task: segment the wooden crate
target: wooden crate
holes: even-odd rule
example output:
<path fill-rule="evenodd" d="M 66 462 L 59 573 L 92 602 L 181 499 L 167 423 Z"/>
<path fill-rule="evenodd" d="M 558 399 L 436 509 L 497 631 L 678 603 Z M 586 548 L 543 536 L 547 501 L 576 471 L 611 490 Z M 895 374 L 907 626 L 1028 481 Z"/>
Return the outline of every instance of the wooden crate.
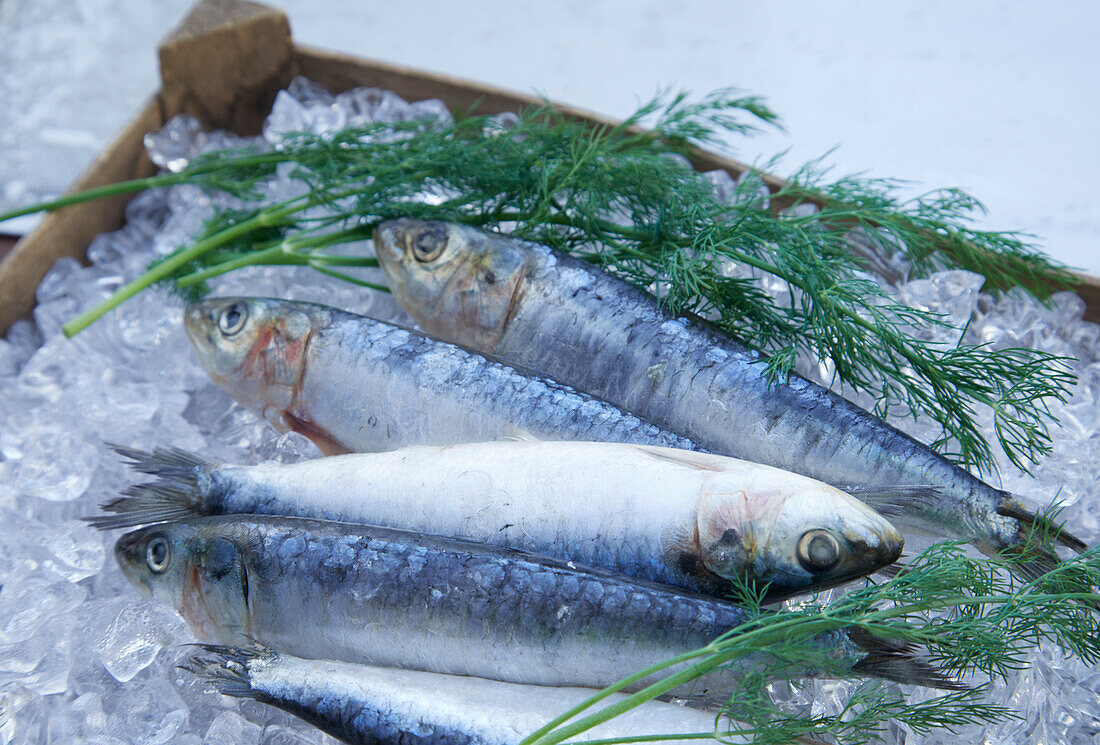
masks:
<path fill-rule="evenodd" d="M 223 128 L 245 135 L 258 133 L 279 89 L 285 88 L 294 75 L 302 74 L 336 92 L 364 85 L 390 89 L 409 100 L 439 98 L 452 108 L 488 113 L 515 110 L 541 102 L 531 96 L 439 74 L 297 45 L 292 42 L 288 19 L 282 11 L 244 0 L 202 0 L 159 48 L 162 86 L 72 185 L 71 192 L 154 174 L 155 168 L 146 156 L 141 138 L 180 112 L 196 116 L 206 128 Z M 89 242 L 99 233 L 120 228 L 127 196 L 67 207 L 47 216 L 37 228 L 9 249 L 0 241 L 0 335 L 33 309 L 36 286 L 55 261 L 65 256 L 83 259 Z M 748 169 L 748 165 L 700 150 L 692 160 L 700 170 L 726 169 L 734 178 Z M 1079 292 L 1088 303 L 1087 319 L 1100 322 L 1100 280 L 1085 277 Z M 605 117 L 562 104 L 555 104 L 566 114 L 594 124 L 614 123 Z M 782 183 L 775 177 L 764 178 L 773 190 Z"/>

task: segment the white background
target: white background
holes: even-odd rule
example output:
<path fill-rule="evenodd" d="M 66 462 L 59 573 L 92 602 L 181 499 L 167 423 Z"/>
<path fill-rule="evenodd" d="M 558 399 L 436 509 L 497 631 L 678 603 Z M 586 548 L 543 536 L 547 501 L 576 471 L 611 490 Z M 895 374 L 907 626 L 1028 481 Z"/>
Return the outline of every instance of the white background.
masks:
<path fill-rule="evenodd" d="M 987 229 L 1018 229 L 1037 234 L 1049 254 L 1100 276 L 1100 177 L 1100 84 L 1100 4 L 1089 2 L 970 1 L 785 3 L 712 0 L 680 3 L 601 0 L 558 2 L 393 2 L 276 0 L 289 14 L 297 41 L 533 92 L 619 117 L 665 85 L 701 93 L 730 84 L 764 96 L 782 116 L 787 131 L 736 143 L 738 158 L 752 162 L 788 150 L 780 175 L 835 148 L 827 160 L 840 172 L 912 179 L 914 192 L 938 186 L 960 186 L 983 200 L 990 212 L 980 223 Z M 0 140 L 0 204 L 23 201 L 62 189 L 156 86 L 155 42 L 181 19 L 191 3 L 177 0 L 0 0 Z"/>

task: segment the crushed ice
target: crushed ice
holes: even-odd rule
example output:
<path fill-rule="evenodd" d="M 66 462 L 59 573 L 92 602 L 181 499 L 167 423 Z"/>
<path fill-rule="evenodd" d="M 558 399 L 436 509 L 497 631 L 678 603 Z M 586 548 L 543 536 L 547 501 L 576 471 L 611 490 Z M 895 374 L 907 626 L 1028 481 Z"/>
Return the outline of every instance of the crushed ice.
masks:
<path fill-rule="evenodd" d="M 139 594 L 122 576 L 109 552 L 114 535 L 100 534 L 78 521 L 134 479 L 103 442 L 174 445 L 231 462 L 291 461 L 320 455 L 311 443 L 294 434 L 279 435 L 210 382 L 193 357 L 181 327 L 181 301 L 158 289 L 140 294 L 70 341 L 60 335 L 60 325 L 141 273 L 150 261 L 189 241 L 223 197 L 209 197 L 191 186 L 140 194 L 128 205 L 123 229 L 97 237 L 88 248 L 89 267 L 64 258 L 41 280 L 33 321 L 18 321 L 0 343 L 0 516 L 6 529 L 0 532 L 0 741 L 17 745 L 64 742 L 206 745 L 321 743 L 332 740 L 290 716 L 253 702 L 232 700 L 211 692 L 175 664 L 187 655 L 191 633 L 173 612 Z M 1003 462 L 1003 486 L 1041 505 L 1058 496 L 1067 506 L 1063 516 L 1090 545 L 1100 537 L 1100 326 L 1083 321 L 1084 303 L 1070 292 L 1057 296 L 1051 308 L 1015 291 L 996 300 L 980 293 L 981 277 L 953 270 L 906 283 L 908 267 L 886 240 L 855 235 L 852 244 L 879 264 L 899 301 L 947 315 L 953 326 L 925 331 L 937 343 L 982 342 L 998 347 L 1025 345 L 1076 358 L 1080 380 L 1069 402 L 1055 405 L 1054 451 L 1029 478 Z M 1023 719 L 922 737 L 893 723 L 882 733 L 889 743 L 1092 743 L 1100 734 L 1100 672 L 1048 648 L 1028 652 L 1026 668 L 993 688 L 989 700 L 1019 709 Z M 278 147 L 283 132 L 329 132 L 351 124 L 449 115 L 440 101 L 407 103 L 388 90 L 358 89 L 335 95 L 301 78 L 279 96 L 264 128 L 264 147 Z M 212 281 L 215 294 L 255 294 L 321 302 L 376 317 L 411 324 L 390 295 L 352 286 L 304 268 L 252 267 Z M 144 139 L 152 159 L 159 167 L 176 172 L 201 152 L 244 144 L 235 134 L 202 131 L 193 120 L 178 117 Z M 788 705 L 836 711 L 853 682 L 814 681 L 800 690 L 778 685 L 774 694 Z M 725 199 L 766 199 L 766 187 L 715 172 L 706 176 Z M 928 442 L 938 434 L 929 424 L 901 419 L 891 422 Z M 801 360 L 799 370 L 822 381 L 832 377 L 828 367 Z M 269 185 L 269 197 L 285 198 L 297 188 L 284 178 Z M 367 240 L 340 250 L 363 254 L 373 251 Z M 510 127 L 515 115 L 501 114 L 493 126 Z M 377 270 L 366 270 L 364 278 L 383 281 Z"/>

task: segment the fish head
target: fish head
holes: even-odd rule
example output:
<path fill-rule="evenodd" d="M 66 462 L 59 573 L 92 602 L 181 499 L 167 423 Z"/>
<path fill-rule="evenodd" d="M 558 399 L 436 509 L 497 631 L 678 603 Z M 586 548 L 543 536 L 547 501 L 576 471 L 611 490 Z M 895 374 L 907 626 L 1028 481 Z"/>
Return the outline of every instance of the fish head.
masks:
<path fill-rule="evenodd" d="M 482 351 L 492 351 L 504 331 L 530 265 L 532 248 L 524 242 L 460 224 L 404 218 L 382 222 L 374 231 L 374 244 L 379 262 L 386 275 L 391 290 L 400 304 L 429 335 Z"/>
<path fill-rule="evenodd" d="M 281 429 L 285 429 L 283 414 L 292 405 L 304 374 L 308 344 L 313 332 L 324 323 L 320 306 L 263 298 L 227 297 L 207 299 L 190 304 L 185 311 L 185 328 L 201 364 L 211 378 L 244 406 L 258 413 Z"/>
<path fill-rule="evenodd" d="M 735 489 L 708 492 L 701 503 L 697 518 L 698 552 L 704 569 L 726 580 L 758 586 L 768 585 L 767 598 L 774 601 L 801 592 L 819 591 L 870 574 L 898 560 L 905 541 L 890 522 L 854 497 L 823 483 L 772 469 L 758 469 L 753 476 L 742 480 Z"/>
<path fill-rule="evenodd" d="M 244 558 L 236 543 L 229 538 L 185 522 L 150 526 L 120 536 L 114 547 L 115 558 L 126 578 L 142 592 L 163 602 L 176 609 L 200 639 L 231 643 L 248 637 L 248 580 Z"/>

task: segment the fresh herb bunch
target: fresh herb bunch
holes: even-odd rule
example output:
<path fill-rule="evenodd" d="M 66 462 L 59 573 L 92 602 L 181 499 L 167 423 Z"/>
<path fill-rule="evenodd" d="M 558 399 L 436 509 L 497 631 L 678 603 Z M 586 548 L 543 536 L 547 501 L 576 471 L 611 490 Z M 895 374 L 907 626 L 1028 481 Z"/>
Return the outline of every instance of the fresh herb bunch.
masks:
<path fill-rule="evenodd" d="M 1100 595 L 1071 588 L 1100 586 L 1100 554 L 1095 550 L 1069 560 L 1035 581 L 1019 584 L 1004 570 L 1013 558 L 977 559 L 969 557 L 961 544 L 946 542 L 928 548 L 891 581 L 852 591 L 829 603 L 773 613 L 761 609 L 762 595 L 743 587 L 742 600 L 753 619 L 707 646 L 655 665 L 603 690 L 528 736 L 521 745 L 555 745 L 568 739 L 574 743 L 588 729 L 741 657 L 765 650 L 776 658 L 744 677 L 717 719 L 714 733 L 700 733 L 702 737 L 746 737 L 757 745 L 786 745 L 801 737 L 858 745 L 882 741 L 885 721 L 895 720 L 922 734 L 937 729 L 955 730 L 969 724 L 994 724 L 1018 716 L 1010 709 L 983 701 L 990 684 L 1027 665 L 1024 651 L 1041 643 L 1052 644 L 1087 663 L 1100 661 L 1096 606 Z M 929 662 L 978 684 L 971 688 L 935 694 L 920 701 L 908 700 L 896 686 L 876 680 L 859 684 L 838 714 L 785 707 L 775 704 L 767 687 L 795 662 L 806 667 L 813 638 L 822 632 L 850 628 L 890 642 L 908 654 L 920 648 Z M 614 704 L 595 709 L 609 694 L 677 665 L 681 669 Z M 836 666 L 823 658 L 819 667 L 825 672 Z"/>
<path fill-rule="evenodd" d="M 1017 234 L 973 231 L 969 219 L 981 205 L 961 192 L 949 190 L 902 202 L 896 182 L 850 177 L 829 182 L 816 166 L 805 168 L 775 193 L 763 195 L 758 178 L 744 178 L 730 199 L 720 198 L 711 184 L 684 164 L 697 146 L 720 144 L 729 133 L 747 133 L 777 118 L 759 99 L 725 89 L 696 102 L 682 95 L 654 99 L 617 127 L 590 127 L 545 106 L 522 112 L 509 129 L 484 116 L 461 116 L 452 122 L 418 121 L 350 128 L 327 138 L 305 134 L 287 137 L 276 149 L 211 152 L 196 159 L 181 172 L 105 187 L 37 207 L 43 209 L 139 189 L 187 183 L 240 198 L 242 207 L 216 215 L 196 242 L 166 257 L 108 301 L 64 326 L 72 336 L 127 298 L 157 282 L 170 282 L 187 295 L 201 295 L 209 278 L 253 264 L 299 264 L 370 287 L 375 285 L 348 274 L 345 267 L 377 266 L 373 258 L 326 254 L 324 248 L 366 238 L 379 222 L 397 216 L 450 220 L 497 228 L 576 254 L 635 284 L 654 290 L 670 310 L 698 312 L 770 356 L 773 375 L 787 375 L 800 351 L 831 361 L 842 384 L 877 395 L 879 415 L 898 404 L 939 423 L 943 433 L 932 446 L 981 473 L 995 469 L 994 453 L 975 422 L 975 406 L 991 408 L 1003 452 L 1022 469 L 1050 450 L 1048 401 L 1065 398 L 1073 378 L 1063 360 L 1037 350 L 967 347 L 944 349 L 912 337 L 911 328 L 944 323 L 938 315 L 897 305 L 867 273 L 867 255 L 852 250 L 853 234 L 885 250 L 905 250 L 916 275 L 940 267 L 961 267 L 987 276 L 991 290 L 1020 286 L 1041 297 L 1072 285 L 1073 275 L 1048 259 Z M 262 184 L 284 163 L 291 163 L 302 195 L 276 204 L 257 204 Z M 778 302 L 754 279 L 729 275 L 736 264 L 782 280 L 791 288 L 790 301 Z"/>

